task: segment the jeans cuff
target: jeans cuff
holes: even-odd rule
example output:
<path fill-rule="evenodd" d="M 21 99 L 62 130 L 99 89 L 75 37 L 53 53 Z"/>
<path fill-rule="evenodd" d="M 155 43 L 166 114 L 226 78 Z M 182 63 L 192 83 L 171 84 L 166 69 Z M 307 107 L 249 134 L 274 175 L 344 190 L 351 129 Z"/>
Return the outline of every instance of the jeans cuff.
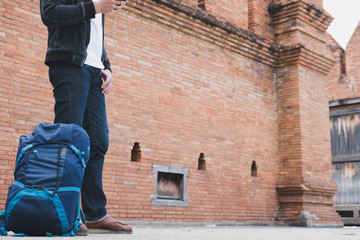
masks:
<path fill-rule="evenodd" d="M 92 220 L 87 220 L 86 218 L 86 223 L 97 223 L 102 221 L 109 217 L 107 213 L 106 215 L 98 219 Z"/>

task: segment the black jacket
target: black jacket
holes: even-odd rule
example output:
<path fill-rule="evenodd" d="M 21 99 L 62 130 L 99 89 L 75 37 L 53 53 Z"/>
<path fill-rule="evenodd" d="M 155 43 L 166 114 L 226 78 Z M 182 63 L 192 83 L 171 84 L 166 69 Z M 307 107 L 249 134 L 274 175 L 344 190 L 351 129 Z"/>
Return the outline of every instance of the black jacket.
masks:
<path fill-rule="evenodd" d="M 63 62 L 69 62 L 79 66 L 83 65 L 87 56 L 87 49 L 90 39 L 90 19 L 95 17 L 95 6 L 91 0 L 40 0 L 40 8 L 41 18 L 43 22 L 47 27 L 48 31 L 48 47 L 46 55 L 45 62 L 48 66 L 50 62 L 62 61 Z M 106 69 L 112 69 L 103 44 L 103 53 L 101 59 Z M 105 16 L 103 13 L 103 29 L 104 27 Z"/>

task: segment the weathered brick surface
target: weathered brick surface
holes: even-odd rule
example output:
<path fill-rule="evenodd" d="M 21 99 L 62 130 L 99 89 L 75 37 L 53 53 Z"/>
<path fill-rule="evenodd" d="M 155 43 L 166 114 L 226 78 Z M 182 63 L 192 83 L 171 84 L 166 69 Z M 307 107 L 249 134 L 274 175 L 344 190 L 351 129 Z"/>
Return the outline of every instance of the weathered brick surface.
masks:
<path fill-rule="evenodd" d="M 336 191 L 336 186 L 331 180 L 331 168 L 330 139 L 328 126 L 329 122 L 327 84 L 327 74 L 334 62 L 329 55 L 322 39 L 331 18 L 325 11 L 314 5 L 301 1 L 285 1 L 278 1 L 268 9 L 274 22 L 280 49 L 278 65 L 278 101 L 279 113 L 278 117 L 279 127 L 279 155 L 281 163 L 280 168 L 280 176 L 277 188 L 279 195 L 280 207 L 283 211 L 283 220 L 289 224 L 311 226 L 319 224 L 340 223 L 339 217 L 331 206 L 333 196 Z M 316 221 L 312 221 L 311 214 L 315 216 Z M 316 204 L 317 212 L 313 211 Z"/>
<path fill-rule="evenodd" d="M 360 96 L 360 80 L 359 76 L 360 70 L 360 54 L 358 48 L 360 40 L 360 23 L 355 30 L 352 36 L 347 45 L 345 50 L 330 36 L 328 36 L 327 41 L 327 47 L 333 56 L 336 60 L 336 64 L 328 76 L 329 100 L 338 100 L 342 99 L 355 98 Z"/>
<path fill-rule="evenodd" d="M 126 207 L 132 210 L 134 202 L 139 212 L 133 216 L 130 212 L 120 213 L 119 218 L 144 220 L 201 221 L 239 221 L 243 218 L 247 221 L 271 221 L 273 213 L 277 208 L 276 199 L 270 200 L 270 209 L 261 203 L 258 207 L 252 206 L 260 214 L 257 220 L 247 215 L 254 212 L 247 210 L 254 199 L 276 194 L 274 189 L 267 189 L 266 184 L 275 184 L 276 178 L 271 172 L 276 170 L 276 135 L 276 125 L 275 86 L 272 75 L 272 68 L 268 67 L 202 41 L 170 28 L 165 28 L 156 22 L 148 21 L 145 25 L 137 15 L 124 13 L 115 15 L 106 23 L 109 31 L 122 21 L 124 26 L 135 25 L 136 28 L 128 27 L 118 30 L 116 38 L 125 40 L 113 46 L 109 46 L 110 58 L 118 64 L 113 71 L 119 75 L 115 91 L 108 103 L 109 109 L 114 109 L 114 113 L 109 112 L 110 129 L 118 130 L 118 134 L 112 134 L 108 163 L 113 161 L 114 167 L 108 170 L 106 165 L 105 172 L 110 176 L 112 169 L 118 169 L 119 181 L 114 180 L 120 191 L 126 193 L 118 201 L 127 200 L 131 205 Z M 183 208 L 151 206 L 151 199 L 154 194 L 154 174 L 152 170 L 152 164 L 168 165 L 188 168 L 190 172 L 187 180 L 189 207 Z M 135 140 L 143 147 L 141 163 L 129 163 L 131 148 Z M 257 160 L 259 168 L 271 174 L 260 174 L 264 181 L 254 181 L 250 175 L 250 168 L 253 160 Z M 207 171 L 197 171 L 197 160 L 201 151 L 207 160 Z M 261 148 L 256 144 L 264 137 L 268 140 Z M 255 194 L 251 188 L 263 188 L 262 194 Z M 260 80 L 252 83 L 253 76 Z M 119 156 L 113 156 L 113 152 L 119 152 Z M 269 81 L 259 81 L 265 78 Z"/>
<path fill-rule="evenodd" d="M 248 5 L 247 1 L 227 0 L 205 0 L 205 4 L 206 8 L 210 13 L 214 15 L 225 19 L 241 27 L 246 29 L 248 25 Z"/>
<path fill-rule="evenodd" d="M 360 43 L 360 21 L 346 47 L 346 62 L 348 63 L 347 68 L 346 70 L 348 75 L 354 77 L 356 82 L 359 87 L 360 84 L 359 85 L 360 78 L 359 80 L 360 66 L 360 56 L 359 47 L 358 47 Z M 360 92 L 358 92 L 357 92 L 357 96 L 359 96 Z M 359 88 L 358 87 L 358 91 L 359 91 Z"/>
<path fill-rule="evenodd" d="M 108 15 L 105 33 L 105 42 L 112 65 L 115 84 L 113 92 L 107 96 L 108 116 L 110 132 L 110 146 L 104 168 L 104 188 L 108 198 L 108 210 L 113 217 L 125 220 L 144 221 L 223 222 L 272 223 L 298 217 L 301 209 L 297 206 L 293 217 L 285 204 L 279 211 L 278 193 L 279 179 L 293 181 L 294 185 L 304 183 L 303 178 L 316 187 L 325 198 L 316 202 L 329 204 L 326 182 L 331 182 L 329 151 L 329 133 L 324 130 L 323 124 L 327 127 L 327 102 L 325 72 L 331 60 L 321 57 L 325 44 L 318 42 L 311 43 L 301 33 L 290 39 L 275 34 L 274 18 L 268 12 L 270 1 L 225 1 L 205 0 L 206 11 L 198 8 L 198 1 L 134 0 L 121 10 Z M 13 182 L 12 175 L 19 136 L 30 132 L 39 121 L 51 122 L 53 118 L 53 106 L 52 87 L 48 81 L 47 68 L 43 63 L 46 49 L 47 32 L 40 19 L 38 1 L 3 0 L 0 4 L 0 57 L 3 63 L 0 69 L 1 76 L 0 101 L 0 184 L 0 208 L 4 206 L 8 186 Z M 189 168 L 186 193 L 189 207 L 169 207 L 152 205 L 151 200 L 154 196 L 155 176 L 151 167 L 155 164 Z M 323 211 L 318 207 L 319 223 L 339 223 L 337 219 L 331 214 L 331 204 Z M 134 142 L 139 142 L 141 149 L 141 162 L 131 162 L 131 152 Z M 315 25 L 310 23 L 302 26 L 317 38 L 324 35 Z M 197 170 L 199 154 L 203 152 L 206 160 L 206 170 Z M 312 66 L 308 63 L 309 55 L 316 61 L 324 60 L 322 64 Z M 257 166 L 257 177 L 251 177 L 251 167 L 254 160 Z M 314 8 L 309 7 L 308 16 L 316 23 Z M 311 135 L 313 128 L 321 130 L 316 136 Z M 321 1 L 313 1 L 321 10 Z M 282 44 L 276 46 L 275 38 Z"/>
<path fill-rule="evenodd" d="M 323 6 L 323 0 L 302 0 L 302 2 L 306 3 L 311 6 L 312 5 L 317 6 L 315 7 L 322 8 Z M 275 5 L 278 4 L 283 5 L 281 4 L 285 3 L 300 2 L 298 1 L 300 0 L 273 0 L 273 4 Z"/>
<path fill-rule="evenodd" d="M 271 42 L 275 41 L 274 28 L 274 24 L 273 26 L 272 20 L 268 13 L 268 8 L 269 4 L 273 1 L 269 0 L 248 0 L 248 13 L 249 11 L 248 18 L 248 23 L 249 29 L 262 36 L 267 38 Z"/>
<path fill-rule="evenodd" d="M 1 209 L 4 207 L 8 186 L 13 182 L 13 173 L 15 156 L 20 135 L 27 133 L 32 130 L 36 123 L 43 121 L 51 122 L 53 113 L 52 108 L 53 100 L 51 94 L 52 90 L 47 78 L 47 70 L 43 63 L 44 51 L 47 35 L 46 30 L 40 20 L 37 3 L 28 1 L 1 1 L 0 6 L 0 57 L 2 64 L 0 68 L 1 77 L 0 100 L 0 156 L 1 174 L 0 181 L 3 183 L 0 192 Z"/>

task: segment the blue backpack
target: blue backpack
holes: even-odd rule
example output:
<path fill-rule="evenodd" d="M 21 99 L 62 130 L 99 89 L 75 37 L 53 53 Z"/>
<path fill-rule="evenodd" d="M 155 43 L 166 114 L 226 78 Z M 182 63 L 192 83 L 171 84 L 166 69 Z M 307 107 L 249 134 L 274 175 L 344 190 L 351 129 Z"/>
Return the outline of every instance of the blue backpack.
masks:
<path fill-rule="evenodd" d="M 0 235 L 7 235 L 7 231 L 12 231 L 17 235 L 23 236 L 30 235 L 41 236 L 45 235 L 49 236 L 53 235 L 74 236 L 80 226 L 80 193 L 84 171 L 89 157 L 89 138 L 86 132 L 80 127 L 74 124 L 56 124 L 40 123 L 35 128 L 33 132 L 25 136 L 21 136 L 17 154 L 14 176 L 15 182 L 10 187 L 8 193 L 5 210 L 0 213 Z"/>

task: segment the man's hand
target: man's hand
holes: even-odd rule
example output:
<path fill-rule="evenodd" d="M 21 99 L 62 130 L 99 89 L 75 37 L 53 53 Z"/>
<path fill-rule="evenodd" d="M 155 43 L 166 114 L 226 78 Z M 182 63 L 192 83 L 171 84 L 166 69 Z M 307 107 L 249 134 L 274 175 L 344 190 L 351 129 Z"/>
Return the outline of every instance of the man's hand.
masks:
<path fill-rule="evenodd" d="M 102 77 L 104 81 L 103 82 L 102 87 L 101 85 L 102 90 L 102 94 L 106 95 L 110 93 L 113 87 L 113 80 L 111 71 L 108 69 L 104 69 L 106 70 L 102 70 Z"/>
<path fill-rule="evenodd" d="M 126 2 L 127 1 L 117 0 L 93 0 L 94 5 L 96 10 L 96 13 L 110 13 L 114 10 L 116 10 L 122 7 Z"/>

